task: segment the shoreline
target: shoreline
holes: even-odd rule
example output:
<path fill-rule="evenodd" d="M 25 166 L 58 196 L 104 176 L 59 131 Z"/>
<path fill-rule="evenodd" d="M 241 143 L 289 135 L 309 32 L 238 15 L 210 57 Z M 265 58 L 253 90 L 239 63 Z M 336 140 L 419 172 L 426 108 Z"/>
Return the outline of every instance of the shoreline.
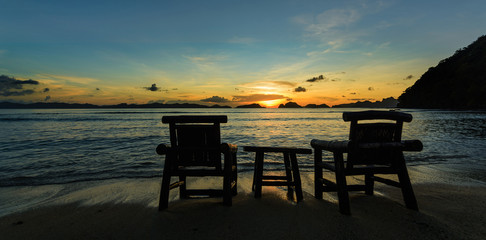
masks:
<path fill-rule="evenodd" d="M 324 200 L 317 200 L 311 195 L 313 174 L 303 173 L 304 200 L 297 204 L 286 197 L 286 188 L 264 187 L 261 199 L 254 199 L 251 190 L 252 172 L 239 174 L 239 193 L 233 200 L 233 207 L 223 207 L 221 198 L 179 200 L 177 190 L 172 190 L 168 211 L 157 212 L 160 178 L 136 180 L 136 179 L 105 181 L 93 183 L 80 183 L 67 185 L 24 188 L 16 197 L 33 197 L 38 195 L 46 197 L 37 203 L 11 214 L 0 217 L 0 232 L 8 239 L 85 239 L 99 238 L 132 239 L 136 238 L 149 239 L 297 239 L 429 239 L 483 239 L 486 235 L 486 217 L 483 213 L 486 208 L 486 184 L 468 185 L 453 185 L 445 183 L 412 183 L 419 206 L 419 212 L 405 208 L 399 189 L 376 183 L 375 193 L 372 197 L 361 193 L 351 193 L 351 216 L 341 215 L 338 210 L 336 193 L 324 194 Z M 412 179 L 419 180 L 427 174 L 413 170 L 410 172 Z M 206 185 L 214 183 L 217 179 L 196 181 L 195 185 Z M 12 194 L 16 189 L 10 189 Z"/>

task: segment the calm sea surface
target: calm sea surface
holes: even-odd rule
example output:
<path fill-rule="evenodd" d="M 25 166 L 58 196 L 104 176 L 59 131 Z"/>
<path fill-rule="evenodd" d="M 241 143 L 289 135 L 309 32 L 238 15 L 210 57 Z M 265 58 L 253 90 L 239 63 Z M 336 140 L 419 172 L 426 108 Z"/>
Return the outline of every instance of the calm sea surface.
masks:
<path fill-rule="evenodd" d="M 346 140 L 350 125 L 342 120 L 342 111 L 359 111 L 365 109 L 34 109 L 10 110 L 0 109 L 0 187 L 11 186 L 28 186 L 97 180 L 127 178 L 148 178 L 161 176 L 162 172 L 164 157 L 156 155 L 155 148 L 160 143 L 169 143 L 168 126 L 161 123 L 161 116 L 168 115 L 193 114 L 193 115 L 220 114 L 228 116 L 228 123 L 222 125 L 222 137 L 224 142 L 236 144 L 240 147 L 238 154 L 239 171 L 250 171 L 253 167 L 253 155 L 242 151 L 242 146 L 249 145 L 289 146 L 310 148 L 310 139 L 337 140 Z M 486 112 L 468 111 L 405 110 L 401 111 L 412 113 L 414 120 L 410 123 L 405 125 L 403 139 L 420 139 L 424 144 L 424 150 L 419 153 L 406 153 L 408 166 L 438 166 L 444 171 L 464 173 L 470 178 L 481 181 L 486 181 Z M 302 171 L 312 171 L 312 155 L 298 157 Z M 269 168 L 273 167 L 271 162 Z"/>

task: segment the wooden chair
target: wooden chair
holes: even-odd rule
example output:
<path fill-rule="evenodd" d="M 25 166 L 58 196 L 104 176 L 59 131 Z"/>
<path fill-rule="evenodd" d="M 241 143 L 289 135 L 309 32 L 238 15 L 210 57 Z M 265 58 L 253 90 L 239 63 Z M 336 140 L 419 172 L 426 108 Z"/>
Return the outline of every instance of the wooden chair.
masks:
<path fill-rule="evenodd" d="M 193 196 L 207 196 L 211 197 L 222 196 L 224 205 L 232 206 L 232 196 L 237 195 L 237 160 L 236 158 L 237 146 L 225 143 L 221 143 L 220 132 L 220 123 L 227 123 L 227 116 L 194 116 L 184 115 L 182 116 L 165 116 L 161 119 L 163 123 L 169 124 L 170 136 L 170 146 L 163 144 L 158 145 L 157 149 L 157 153 L 161 155 L 166 155 L 162 181 L 159 205 L 159 211 L 168 208 L 169 190 L 179 187 L 181 198 L 189 198 Z M 187 189 L 187 177 L 202 177 L 204 176 L 218 176 L 223 177 L 223 185 L 222 189 Z M 178 176 L 179 181 L 170 184 L 172 176 Z M 223 155 L 223 164 L 221 155 Z"/>
<path fill-rule="evenodd" d="M 349 140 L 345 141 L 336 141 L 312 140 L 311 145 L 315 150 L 314 162 L 315 170 L 315 195 L 316 199 L 322 199 L 322 192 L 337 192 L 340 212 L 344 214 L 350 215 L 350 208 L 348 191 L 365 191 L 367 195 L 372 195 L 375 180 L 380 182 L 400 188 L 407 208 L 418 210 L 418 208 L 406 166 L 403 151 L 421 151 L 424 145 L 418 140 L 401 141 L 403 122 L 412 122 L 412 115 L 406 113 L 389 111 L 365 111 L 361 112 L 343 112 L 343 121 L 351 121 Z M 365 175 L 364 185 L 348 185 L 345 177 L 354 175 Z M 333 161 L 322 161 L 322 150 L 333 152 Z M 323 177 L 323 168 L 335 173 L 335 182 Z M 377 176 L 374 174 L 394 174 L 398 176 L 398 182 Z M 347 160 L 342 156 L 347 152 Z"/>

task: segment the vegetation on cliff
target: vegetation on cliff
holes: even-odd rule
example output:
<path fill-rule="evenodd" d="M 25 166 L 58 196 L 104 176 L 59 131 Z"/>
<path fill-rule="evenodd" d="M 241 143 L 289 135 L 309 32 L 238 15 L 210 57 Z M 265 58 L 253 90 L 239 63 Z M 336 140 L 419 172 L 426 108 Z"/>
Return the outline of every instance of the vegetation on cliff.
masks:
<path fill-rule="evenodd" d="M 414 85 L 408 88 L 398 99 L 399 102 L 398 107 L 409 108 L 426 108 L 449 109 L 486 109 L 486 35 L 479 38 L 474 42 L 468 46 L 459 50 L 452 56 L 439 62 L 438 66 L 429 68 Z"/>

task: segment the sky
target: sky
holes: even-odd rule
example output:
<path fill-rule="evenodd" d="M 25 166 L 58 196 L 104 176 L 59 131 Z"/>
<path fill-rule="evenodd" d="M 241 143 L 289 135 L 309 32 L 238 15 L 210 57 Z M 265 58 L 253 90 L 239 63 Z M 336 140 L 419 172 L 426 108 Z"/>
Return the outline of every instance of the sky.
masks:
<path fill-rule="evenodd" d="M 0 101 L 24 102 L 54 102 L 104 104 L 183 103 L 214 104 L 234 106 L 255 103 L 271 108 L 290 101 L 303 105 L 314 103 L 332 105 L 361 101 L 380 101 L 384 98 L 399 96 L 429 69 L 486 33 L 486 0 L 440 1 L 305 0 L 245 1 L 182 0 L 176 1 L 90 1 L 46 1 L 0 0 L 0 76 Z"/>

